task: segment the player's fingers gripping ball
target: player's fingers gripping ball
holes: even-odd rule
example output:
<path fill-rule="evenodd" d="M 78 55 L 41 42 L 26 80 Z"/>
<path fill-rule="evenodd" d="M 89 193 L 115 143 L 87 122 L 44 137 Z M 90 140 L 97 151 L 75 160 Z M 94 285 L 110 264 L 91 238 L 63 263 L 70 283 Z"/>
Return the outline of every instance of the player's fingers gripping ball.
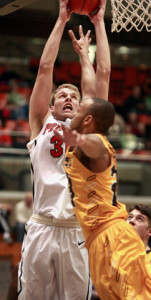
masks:
<path fill-rule="evenodd" d="M 67 5 L 70 10 L 71 11 L 78 14 L 89 15 L 95 13 L 98 9 L 100 5 L 101 1 L 99 0 L 69 0 Z"/>

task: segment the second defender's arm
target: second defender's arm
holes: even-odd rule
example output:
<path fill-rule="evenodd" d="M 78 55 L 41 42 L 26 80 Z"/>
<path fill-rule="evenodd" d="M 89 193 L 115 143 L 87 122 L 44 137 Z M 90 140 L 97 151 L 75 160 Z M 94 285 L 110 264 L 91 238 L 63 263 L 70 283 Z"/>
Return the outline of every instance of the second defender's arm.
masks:
<path fill-rule="evenodd" d="M 64 142 L 68 145 L 74 146 L 78 146 L 85 155 L 90 158 L 97 159 L 104 155 L 105 151 L 105 149 L 104 145 L 99 137 L 95 134 L 81 134 L 79 133 L 75 130 L 73 130 L 69 127 L 62 125 L 63 135 L 56 130 L 54 130 L 55 134 L 60 138 L 61 138 L 63 142 Z"/>
<path fill-rule="evenodd" d="M 89 45 L 91 42 L 90 34 L 91 32 L 90 30 L 84 35 L 82 26 L 80 24 L 79 29 L 79 35 L 80 37 L 79 41 L 78 38 L 77 40 L 72 30 L 69 31 L 69 34 L 72 40 L 73 46 L 75 50 L 78 54 L 80 59 L 81 67 L 81 86 L 82 98 L 84 98 L 95 97 L 96 93 L 95 88 L 96 83 L 95 80 L 95 74 L 94 69 L 89 57 Z"/>

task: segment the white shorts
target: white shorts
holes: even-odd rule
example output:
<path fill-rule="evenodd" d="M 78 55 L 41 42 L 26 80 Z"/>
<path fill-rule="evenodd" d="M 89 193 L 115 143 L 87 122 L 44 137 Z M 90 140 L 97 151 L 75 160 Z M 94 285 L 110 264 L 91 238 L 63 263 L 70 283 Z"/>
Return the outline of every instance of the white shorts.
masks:
<path fill-rule="evenodd" d="M 22 250 L 22 257 L 19 265 L 18 284 L 18 299 L 21 300 L 86 300 L 91 298 L 91 283 L 89 271 L 88 254 L 87 250 L 84 245 L 84 237 L 81 228 L 71 228 L 55 226 L 49 226 L 29 221 L 26 226 L 27 234 L 24 239 Z"/>

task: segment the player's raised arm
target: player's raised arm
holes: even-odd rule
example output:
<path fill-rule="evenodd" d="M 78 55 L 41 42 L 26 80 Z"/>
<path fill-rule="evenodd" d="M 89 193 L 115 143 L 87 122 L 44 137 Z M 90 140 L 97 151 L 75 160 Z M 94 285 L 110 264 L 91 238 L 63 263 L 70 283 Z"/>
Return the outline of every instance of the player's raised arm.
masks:
<path fill-rule="evenodd" d="M 96 15 L 92 16 L 90 16 L 91 20 L 95 27 L 96 37 L 97 48 L 96 57 L 97 64 L 96 75 L 96 97 L 99 97 L 105 99 L 103 100 L 108 100 L 108 96 L 110 77 L 111 68 L 110 51 L 108 41 L 105 28 L 104 17 L 106 5 L 106 0 L 101 0 L 100 6 L 98 11 Z"/>
<path fill-rule="evenodd" d="M 91 42 L 90 34 L 91 32 L 90 30 L 84 35 L 82 26 L 80 24 L 79 29 L 79 39 L 76 39 L 76 38 L 72 30 L 69 30 L 69 35 L 72 40 L 73 46 L 75 50 L 78 54 L 80 58 L 81 68 L 81 86 L 82 98 L 95 97 L 96 92 L 95 87 L 95 74 L 94 69 L 89 57 L 89 46 Z"/>
<path fill-rule="evenodd" d="M 53 29 L 44 48 L 40 61 L 39 68 L 36 80 L 31 97 L 30 101 L 29 120 L 31 131 L 31 139 L 33 139 L 40 131 L 42 127 L 44 121 L 47 115 L 50 114 L 49 105 L 51 95 L 52 91 L 53 79 L 53 74 L 54 62 L 55 62 L 63 32 L 66 23 L 70 17 L 70 13 L 67 9 L 67 4 L 68 0 L 60 0 L 59 16 Z"/>
<path fill-rule="evenodd" d="M 57 136 L 62 139 L 62 141 L 66 143 L 68 145 L 74 146 L 78 146 L 81 150 L 87 157 L 95 159 L 99 158 L 104 155 L 105 151 L 105 149 L 104 145 L 99 137 L 95 134 L 83 134 L 79 133 L 75 130 L 72 130 L 70 127 L 62 126 L 63 132 L 63 134 L 60 134 L 59 131 L 55 130 L 54 131 Z"/>

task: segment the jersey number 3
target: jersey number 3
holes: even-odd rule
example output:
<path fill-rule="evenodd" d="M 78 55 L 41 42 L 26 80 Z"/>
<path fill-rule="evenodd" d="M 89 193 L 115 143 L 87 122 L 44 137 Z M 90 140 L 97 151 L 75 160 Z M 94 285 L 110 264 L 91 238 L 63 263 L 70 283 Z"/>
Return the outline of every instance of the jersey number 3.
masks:
<path fill-rule="evenodd" d="M 63 148 L 62 144 L 63 144 L 62 140 L 60 139 L 55 135 L 50 139 L 50 143 L 53 144 L 54 144 L 54 149 L 50 150 L 51 157 L 52 155 L 55 159 L 56 158 L 60 157 L 63 153 Z"/>

